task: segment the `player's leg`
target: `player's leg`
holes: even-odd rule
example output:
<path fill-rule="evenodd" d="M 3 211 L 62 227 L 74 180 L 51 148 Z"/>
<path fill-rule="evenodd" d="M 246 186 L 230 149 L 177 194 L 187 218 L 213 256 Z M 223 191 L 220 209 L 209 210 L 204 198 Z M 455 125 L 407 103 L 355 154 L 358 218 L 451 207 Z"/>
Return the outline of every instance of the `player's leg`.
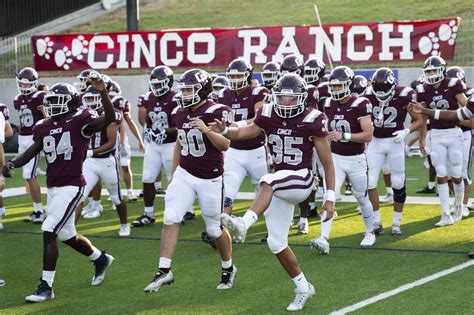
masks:
<path fill-rule="evenodd" d="M 83 203 L 85 199 L 90 196 L 92 191 L 96 187 L 100 180 L 99 173 L 100 175 L 100 165 L 97 165 L 97 159 L 93 158 L 88 158 L 84 161 L 83 168 L 83 172 L 84 178 L 86 182 L 86 186 L 84 187 L 83 198 L 82 202 L 80 202 L 76 209 L 75 214 L 75 224 L 77 224 L 82 215 L 86 215 L 83 211 Z M 101 214 L 96 207 L 93 212 L 91 211 L 87 212 L 87 216 L 90 212 L 91 214 L 94 212 L 94 216 L 86 218 L 93 218 L 97 217 Z"/>
<path fill-rule="evenodd" d="M 393 221 L 391 230 L 391 234 L 395 236 L 401 236 L 401 231 L 400 227 L 401 223 L 402 213 L 406 199 L 406 191 L 405 168 L 405 154 L 404 150 L 403 143 L 398 144 L 394 143 L 391 150 L 388 152 L 388 156 L 391 173 L 391 179 L 393 191 L 394 206 Z"/>
<path fill-rule="evenodd" d="M 40 155 L 36 155 L 33 159 L 23 166 L 23 177 L 26 181 L 28 185 L 33 204 L 33 212 L 24 220 L 25 222 L 42 223 L 45 218 L 44 214 L 42 201 L 41 196 L 41 190 L 39 184 L 37 180 L 36 173 L 40 158 Z M 22 152 L 23 152 L 27 149 L 25 148 Z"/>
<path fill-rule="evenodd" d="M 454 193 L 454 201 L 455 209 L 453 217 L 454 221 L 457 222 L 461 221 L 462 217 L 462 207 L 464 195 L 463 167 L 463 162 L 464 136 L 461 129 L 453 129 L 449 144 L 447 148 L 448 158 L 448 162 L 450 166 L 450 174 L 452 178 Z"/>
<path fill-rule="evenodd" d="M 382 170 L 383 175 L 384 185 L 386 188 L 386 195 L 382 198 L 381 202 L 386 203 L 393 203 L 393 194 L 394 194 L 392 186 L 390 165 L 388 161 L 388 158 L 386 158 Z"/>
<path fill-rule="evenodd" d="M 247 175 L 247 171 L 245 162 L 248 157 L 245 150 L 237 150 L 230 148 L 224 155 L 224 184 L 225 186 L 224 191 L 225 195 L 224 200 L 224 212 L 229 215 L 233 214 L 232 213 L 233 202 L 246 175 Z"/>
<path fill-rule="evenodd" d="M 94 213 L 93 217 L 101 216 L 99 215 L 103 212 L 103 207 L 101 203 L 101 195 L 102 185 L 99 179 L 88 195 L 88 199 L 89 201 L 88 205 L 84 208 L 82 212 L 82 216 L 84 216 L 90 213 Z"/>
<path fill-rule="evenodd" d="M 428 171 L 428 182 L 427 186 L 423 188 L 416 191 L 416 193 L 426 193 L 435 194 L 436 192 L 435 182 L 436 180 L 436 172 L 434 166 L 433 167 L 430 151 L 431 153 L 431 131 L 429 130 L 427 131 L 425 148 L 427 152 L 426 160 Z"/>
<path fill-rule="evenodd" d="M 471 130 L 463 132 L 464 138 L 463 145 L 464 143 L 463 154 L 463 177 L 465 186 L 463 199 L 462 216 L 465 217 L 469 216 L 469 211 L 468 207 L 469 199 L 471 191 L 472 180 L 471 175 L 471 167 L 472 145 L 472 134 Z"/>
<path fill-rule="evenodd" d="M 379 195 L 377 190 L 377 186 L 380 172 L 382 169 L 386 159 L 386 153 L 384 139 L 373 138 L 368 147 L 367 152 L 368 174 L 368 189 L 369 199 L 372 205 L 373 209 L 373 217 L 374 233 L 378 235 L 379 234 L 383 234 L 383 230 L 380 212 L 379 201 Z"/>
<path fill-rule="evenodd" d="M 137 197 L 133 193 L 133 176 L 132 171 L 130 166 L 131 152 L 131 148 L 127 137 L 125 137 L 125 142 L 124 140 L 123 149 L 125 151 L 120 154 L 119 162 L 122 170 L 123 178 L 127 191 L 127 201 L 132 202 L 137 201 Z"/>

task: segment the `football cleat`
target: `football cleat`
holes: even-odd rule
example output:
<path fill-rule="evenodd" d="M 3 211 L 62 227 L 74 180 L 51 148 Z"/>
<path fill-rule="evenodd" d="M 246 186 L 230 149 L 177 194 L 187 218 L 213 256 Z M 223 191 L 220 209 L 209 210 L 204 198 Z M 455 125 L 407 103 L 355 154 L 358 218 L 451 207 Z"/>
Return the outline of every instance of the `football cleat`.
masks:
<path fill-rule="evenodd" d="M 400 225 L 397 225 L 393 224 L 391 228 L 391 235 L 394 236 L 400 236 L 402 235 L 400 227 Z M 375 233 L 375 228 L 374 231 Z"/>
<path fill-rule="evenodd" d="M 435 224 L 436 227 L 441 227 L 448 226 L 454 224 L 453 216 L 449 215 L 442 214 L 440 221 Z"/>
<path fill-rule="evenodd" d="M 166 194 L 166 190 L 162 189 L 163 188 L 159 188 L 155 190 L 155 193 L 158 195 L 164 195 Z"/>
<path fill-rule="evenodd" d="M 100 257 L 94 261 L 93 262 L 93 263 L 95 267 L 95 275 L 92 279 L 91 285 L 95 286 L 99 285 L 103 282 L 107 268 L 113 263 L 114 259 L 114 257 L 110 255 L 105 253 L 105 251 L 102 251 L 102 253 Z"/>
<path fill-rule="evenodd" d="M 469 258 L 474 259 L 474 252 L 469 252 L 468 255 Z"/>
<path fill-rule="evenodd" d="M 245 225 L 242 217 L 231 216 L 227 215 L 229 214 L 223 213 L 221 218 L 222 220 L 223 225 L 234 233 L 234 238 L 237 244 L 238 243 L 244 243 L 246 236 L 247 230 L 245 227 Z"/>
<path fill-rule="evenodd" d="M 139 197 L 143 197 L 144 195 L 143 189 L 139 194 Z"/>
<path fill-rule="evenodd" d="M 0 208 L 0 230 L 4 229 L 3 228 L 3 224 L 2 221 L 3 217 L 6 213 L 6 210 L 4 208 Z"/>
<path fill-rule="evenodd" d="M 216 289 L 221 290 L 231 289 L 233 286 L 237 272 L 237 269 L 235 265 L 233 265 L 233 270 L 230 272 L 224 269 L 222 269 L 221 274 L 221 279 L 220 283 L 216 288 Z"/>
<path fill-rule="evenodd" d="M 302 222 L 298 224 L 297 231 L 298 234 L 308 234 L 309 227 L 308 226 L 309 224 L 305 222 Z"/>
<path fill-rule="evenodd" d="M 463 207 L 462 213 L 462 217 L 469 217 L 470 213 L 470 211 L 468 207 Z"/>
<path fill-rule="evenodd" d="M 210 245 L 213 249 L 217 249 L 216 241 L 215 238 L 209 236 L 209 234 L 205 231 L 201 233 L 201 238 L 203 242 Z"/>
<path fill-rule="evenodd" d="M 183 221 L 187 221 L 191 220 L 195 218 L 195 214 L 191 212 L 188 211 L 188 213 L 187 211 L 183 217 Z"/>
<path fill-rule="evenodd" d="M 307 292 L 301 293 L 296 290 L 295 291 L 296 295 L 292 302 L 291 302 L 287 308 L 287 311 L 297 311 L 302 310 L 304 306 L 308 299 L 315 295 L 315 290 L 314 286 L 310 283 L 308 281 L 309 288 Z"/>
<path fill-rule="evenodd" d="M 268 232 L 265 236 L 266 237 L 261 238 L 260 242 L 265 243 L 267 243 L 268 236 Z"/>
<path fill-rule="evenodd" d="M 2 279 L 0 279 L 0 287 L 5 286 L 6 285 L 6 281 Z"/>
<path fill-rule="evenodd" d="M 352 195 L 353 193 L 352 191 L 352 187 L 350 183 L 346 183 L 345 188 L 345 195 Z"/>
<path fill-rule="evenodd" d="M 40 283 L 37 290 L 31 295 L 30 295 L 25 298 L 26 302 L 33 303 L 39 303 L 52 299 L 54 299 L 54 294 L 53 289 L 49 286 L 47 282 L 42 279 L 40 279 Z"/>
<path fill-rule="evenodd" d="M 324 237 L 320 237 L 315 239 L 310 240 L 309 244 L 311 248 L 318 250 L 320 252 L 325 255 L 329 254 L 330 250 L 330 246 L 328 240 L 327 241 Z"/>
<path fill-rule="evenodd" d="M 139 198 L 132 193 L 128 193 L 130 194 L 127 194 L 127 201 L 130 202 L 136 202 L 138 199 Z"/>
<path fill-rule="evenodd" d="M 101 213 L 99 209 L 94 209 L 92 210 L 83 216 L 84 219 L 92 219 L 100 217 Z"/>
<path fill-rule="evenodd" d="M 42 223 L 44 221 L 45 217 L 44 218 L 44 213 L 38 211 L 36 212 L 32 212 L 28 217 L 24 219 L 24 222 L 34 222 L 36 219 L 37 221 L 36 223 Z M 42 218 L 42 221 L 38 221 L 39 220 L 41 220 Z"/>
<path fill-rule="evenodd" d="M 462 205 L 455 205 L 452 217 L 454 221 L 455 222 L 459 222 L 461 221 L 463 216 L 462 215 Z"/>
<path fill-rule="evenodd" d="M 360 246 L 370 246 L 374 245 L 376 241 L 376 237 L 374 233 L 372 232 L 366 232 L 364 237 L 360 244 Z"/>
<path fill-rule="evenodd" d="M 434 187 L 430 189 L 428 186 L 425 187 L 416 191 L 416 193 L 421 194 L 435 194 L 436 192 L 436 188 Z"/>
<path fill-rule="evenodd" d="M 379 222 L 374 222 L 373 225 L 373 231 L 375 235 L 382 235 L 384 234 L 384 230 L 382 224 Z"/>
<path fill-rule="evenodd" d="M 132 222 L 132 225 L 135 227 L 141 227 L 147 225 L 151 225 L 155 223 L 155 218 L 149 216 L 145 213 Z"/>
<path fill-rule="evenodd" d="M 119 230 L 118 235 L 121 237 L 125 237 L 130 236 L 131 232 L 130 227 L 127 225 L 122 225 Z"/>
<path fill-rule="evenodd" d="M 394 202 L 393 195 L 394 194 L 391 194 L 387 193 L 381 200 L 380 198 L 380 202 L 383 203 L 392 203 Z"/>
<path fill-rule="evenodd" d="M 93 209 L 92 203 L 90 201 L 86 207 L 82 209 L 81 214 L 81 216 L 83 216 L 92 211 Z"/>
<path fill-rule="evenodd" d="M 146 292 L 154 292 L 158 291 L 161 287 L 162 285 L 167 284 L 169 285 L 174 282 L 174 278 L 173 274 L 171 270 L 167 273 L 163 272 L 160 268 L 150 283 L 144 290 Z"/>

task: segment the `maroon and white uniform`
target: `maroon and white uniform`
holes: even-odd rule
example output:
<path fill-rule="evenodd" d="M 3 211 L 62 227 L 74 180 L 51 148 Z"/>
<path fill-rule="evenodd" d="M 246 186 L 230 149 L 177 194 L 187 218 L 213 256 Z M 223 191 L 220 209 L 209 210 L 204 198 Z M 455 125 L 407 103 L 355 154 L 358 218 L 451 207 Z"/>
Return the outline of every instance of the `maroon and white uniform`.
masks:
<path fill-rule="evenodd" d="M 9 121 L 10 115 L 10 113 L 8 108 L 5 104 L 1 103 L 0 104 L 0 112 L 3 114 L 5 121 Z"/>
<path fill-rule="evenodd" d="M 324 103 L 326 99 L 326 98 L 330 98 L 328 82 L 322 82 L 317 85 L 317 86 L 319 98 L 318 107 L 319 110 L 324 111 Z"/>
<path fill-rule="evenodd" d="M 396 189 L 402 189 L 405 185 L 405 145 L 404 141 L 398 143 L 394 142 L 394 132 L 405 129 L 404 124 L 407 114 L 406 106 L 411 102 L 415 102 L 417 99 L 415 91 L 408 87 L 396 86 L 394 94 L 390 101 L 381 102 L 375 96 L 372 87 L 367 88 L 364 96 L 372 103 L 372 117 L 374 129 L 372 141 L 369 144 L 367 150 L 367 157 L 369 169 L 369 189 L 373 189 L 377 187 L 378 179 L 385 162 L 387 159 L 390 167 L 392 186 Z"/>
<path fill-rule="evenodd" d="M 128 166 L 130 162 L 131 156 L 131 148 L 127 134 L 124 131 L 124 139 L 120 139 L 119 154 L 119 160 L 120 166 Z M 118 95 L 113 97 L 111 101 L 115 109 L 118 110 L 125 115 L 130 112 L 131 105 L 129 101 L 122 96 Z M 121 128 L 125 128 L 124 124 L 124 120 L 122 120 L 122 124 Z"/>
<path fill-rule="evenodd" d="M 461 129 L 457 126 L 457 122 L 453 122 L 441 120 L 430 119 L 431 130 L 430 135 L 430 156 L 438 177 L 444 177 L 450 175 L 455 178 L 461 177 L 463 173 L 463 134 Z M 457 78 L 445 78 L 440 83 L 440 85 L 436 90 L 433 85 L 426 83 L 417 86 L 418 97 L 418 101 L 426 103 L 428 107 L 434 110 L 457 110 L 459 106 L 455 96 L 461 93 L 465 93 L 466 87 L 463 81 Z"/>
<path fill-rule="evenodd" d="M 310 84 L 309 86 L 308 84 L 308 91 L 307 106 L 313 108 L 317 109 L 321 111 L 322 107 L 319 102 L 319 92 L 318 88 Z"/>
<path fill-rule="evenodd" d="M 471 167 L 472 143 L 472 128 L 462 127 L 463 131 L 463 177 L 469 184 L 473 183 L 470 175 Z M 457 109 L 457 113 L 459 121 L 469 119 L 474 116 L 474 88 L 467 88 L 466 96 L 469 96 L 467 106 Z"/>
<path fill-rule="evenodd" d="M 48 191 L 46 213 L 48 214 L 42 226 L 42 230 L 58 234 L 59 240 L 68 240 L 76 234 L 74 225 L 74 211 L 81 200 L 86 182 L 83 173 L 83 164 L 91 139 L 83 134 L 82 130 L 97 117 L 97 112 L 86 109 L 78 111 L 70 112 L 57 119 L 49 117 L 39 121 L 33 129 L 33 137 L 34 141 L 42 140 L 47 166 L 46 174 Z"/>
<path fill-rule="evenodd" d="M 13 104 L 15 109 L 18 111 L 20 119 L 20 130 L 18 139 L 19 147 L 19 154 L 23 153 L 27 148 L 33 144 L 33 128 L 37 122 L 44 118 L 43 113 L 38 108 L 43 105 L 43 100 L 46 93 L 42 91 L 38 91 L 27 95 L 19 94 L 15 97 Z M 23 178 L 26 180 L 36 177 L 36 173 L 39 162 L 39 155 L 23 166 Z"/>
<path fill-rule="evenodd" d="M 225 172 L 225 195 L 226 199 L 234 200 L 239 190 L 240 186 L 248 173 L 252 183 L 257 191 L 258 183 L 261 177 L 268 173 L 268 168 L 267 155 L 265 147 L 265 134 L 262 132 L 257 138 L 240 141 L 231 141 L 230 148 L 225 154 L 225 160 L 224 164 Z M 221 90 L 219 97 L 219 103 L 226 105 L 232 109 L 234 117 L 234 121 L 245 121 L 255 117 L 255 104 L 264 100 L 269 92 L 265 87 L 260 86 L 254 87 L 248 86 L 239 94 L 228 88 Z"/>
<path fill-rule="evenodd" d="M 215 119 L 226 120 L 232 115 L 230 108 L 224 105 L 214 103 L 211 99 L 207 99 L 204 104 L 193 111 L 188 108 L 177 107 L 173 112 L 172 119 L 178 130 L 178 140 L 181 147 L 179 165 L 173 175 L 172 181 L 166 190 L 165 201 L 164 224 L 168 225 L 181 222 L 184 215 L 192 206 L 197 195 L 202 213 L 208 232 L 211 228 L 215 234 L 220 234 L 220 220 L 223 204 L 223 166 L 224 160 L 222 152 L 217 149 L 201 131 L 192 127 L 189 118 L 198 117 L 207 125 Z"/>
<path fill-rule="evenodd" d="M 87 183 L 84 192 L 84 199 L 88 197 L 90 193 L 100 179 L 104 183 L 109 193 L 112 202 L 116 205 L 122 204 L 122 199 L 120 189 L 120 179 L 119 164 L 116 155 L 116 151 L 119 140 L 119 131 L 117 131 L 116 140 L 116 145 L 107 152 L 97 156 L 88 157 L 84 162 L 84 175 Z M 108 142 L 107 130 L 105 129 L 101 131 L 94 133 L 90 140 L 89 149 L 91 150 L 99 148 Z M 115 112 L 115 121 L 111 123 L 118 126 L 122 123 L 122 113 L 116 109 Z"/>
<path fill-rule="evenodd" d="M 174 146 L 176 142 L 176 135 L 167 134 L 166 128 L 176 127 L 171 117 L 173 110 L 178 106 L 175 100 L 173 99 L 176 93 L 170 90 L 161 97 L 157 97 L 151 92 L 146 93 L 142 101 L 138 106 L 144 107 L 147 111 L 146 124 L 144 132 L 145 148 L 142 179 L 142 183 L 154 183 L 163 166 L 169 181 L 171 175 L 171 169 Z"/>
<path fill-rule="evenodd" d="M 259 181 L 267 183 L 272 187 L 274 194 L 270 205 L 265 213 L 268 236 L 267 242 L 272 252 L 276 254 L 280 252 L 288 246 L 288 232 L 291 225 L 295 205 L 305 200 L 313 190 L 314 180 L 312 169 L 313 147 L 313 137 L 327 137 L 327 117 L 318 110 L 308 107 L 299 115 L 289 119 L 282 118 L 277 115 L 272 104 L 266 104 L 257 112 L 254 123 L 266 132 L 268 139 L 268 147 L 272 155 L 275 169 L 275 173 L 268 174 L 262 177 Z"/>

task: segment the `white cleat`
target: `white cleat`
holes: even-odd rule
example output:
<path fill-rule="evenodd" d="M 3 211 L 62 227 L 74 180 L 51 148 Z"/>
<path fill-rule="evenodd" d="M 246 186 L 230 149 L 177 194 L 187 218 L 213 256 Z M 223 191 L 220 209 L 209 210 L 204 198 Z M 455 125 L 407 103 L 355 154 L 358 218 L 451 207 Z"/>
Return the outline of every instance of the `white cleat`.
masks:
<path fill-rule="evenodd" d="M 221 276 L 221 280 L 220 284 L 215 288 L 218 290 L 222 290 L 231 289 L 233 286 L 237 272 L 238 271 L 235 265 L 233 265 L 233 271 L 231 272 L 225 271 L 227 270 L 222 269 Z"/>
<path fill-rule="evenodd" d="M 325 255 L 328 255 L 330 251 L 330 246 L 328 241 L 323 237 L 318 237 L 320 238 L 312 239 L 309 243 L 311 248 L 318 250 L 320 252 Z"/>
<path fill-rule="evenodd" d="M 468 217 L 470 215 L 470 211 L 467 207 L 463 207 L 462 213 L 462 217 Z"/>
<path fill-rule="evenodd" d="M 372 246 L 374 245 L 376 241 L 376 237 L 374 233 L 372 232 L 366 232 L 364 237 L 360 244 L 360 246 Z"/>
<path fill-rule="evenodd" d="M 296 292 L 295 298 L 293 300 L 289 305 L 287 308 L 287 311 L 297 311 L 302 310 L 304 306 L 308 299 L 315 295 L 315 289 L 313 285 L 308 282 L 309 286 L 309 287 L 308 291 L 304 293 L 300 293 L 295 290 Z"/>
<path fill-rule="evenodd" d="M 297 231 L 298 234 L 308 234 L 309 228 L 308 226 L 309 224 L 305 222 L 302 222 L 298 224 Z"/>
<path fill-rule="evenodd" d="M 92 219 L 100 217 L 101 213 L 98 209 L 94 209 L 83 216 L 84 219 Z"/>
<path fill-rule="evenodd" d="M 128 202 L 134 202 L 138 200 L 138 197 L 136 195 L 132 194 L 127 194 L 127 198 Z"/>
<path fill-rule="evenodd" d="M 82 217 L 85 216 L 85 215 L 93 210 L 93 207 L 91 202 L 90 201 L 86 207 L 82 209 L 81 215 Z"/>
<path fill-rule="evenodd" d="M 401 230 L 399 225 L 394 225 L 396 224 L 392 225 L 391 230 L 391 235 L 394 236 L 400 236 L 402 235 Z"/>
<path fill-rule="evenodd" d="M 387 193 L 386 196 L 385 196 L 382 198 L 380 200 L 381 203 L 392 203 L 394 202 L 393 195 L 394 194 L 391 194 Z"/>
<path fill-rule="evenodd" d="M 459 222 L 461 221 L 463 216 L 462 215 L 462 206 L 460 205 L 456 205 L 454 209 L 454 211 L 452 217 L 454 221 L 455 222 Z"/>
<path fill-rule="evenodd" d="M 6 213 L 6 210 L 4 208 L 0 208 L 0 230 L 4 229 L 3 228 L 3 222 L 2 224 L 3 217 Z"/>
<path fill-rule="evenodd" d="M 242 217 L 231 216 L 227 215 L 229 214 L 223 213 L 221 218 L 223 225 L 234 233 L 234 238 L 237 244 L 238 243 L 244 243 L 246 237 L 247 229 L 245 228 L 245 224 Z"/>
<path fill-rule="evenodd" d="M 171 270 L 167 273 L 163 273 L 160 269 L 155 275 L 151 282 L 150 283 L 144 290 L 146 292 L 155 292 L 159 290 L 162 286 L 163 285 L 167 284 L 169 285 L 174 282 L 174 278 L 173 274 Z"/>
<path fill-rule="evenodd" d="M 360 216 L 362 214 L 360 205 L 358 205 L 356 209 L 356 210 Z"/>
<path fill-rule="evenodd" d="M 441 227 L 448 226 L 454 224 L 454 221 L 452 216 L 451 215 L 447 215 L 443 214 L 439 222 L 434 225 L 437 227 Z"/>
<path fill-rule="evenodd" d="M 95 261 L 93 263 L 95 267 L 95 275 L 93 276 L 91 284 L 94 286 L 100 285 L 104 280 L 106 271 L 109 266 L 113 263 L 114 259 L 114 257 L 110 255 L 103 252 L 101 256 L 105 254 L 105 260 L 101 260 L 102 257 L 100 257 Z"/>
<path fill-rule="evenodd" d="M 131 232 L 130 226 L 126 225 L 122 225 L 124 226 L 121 226 L 119 231 L 118 234 L 121 237 L 126 237 L 130 236 Z"/>

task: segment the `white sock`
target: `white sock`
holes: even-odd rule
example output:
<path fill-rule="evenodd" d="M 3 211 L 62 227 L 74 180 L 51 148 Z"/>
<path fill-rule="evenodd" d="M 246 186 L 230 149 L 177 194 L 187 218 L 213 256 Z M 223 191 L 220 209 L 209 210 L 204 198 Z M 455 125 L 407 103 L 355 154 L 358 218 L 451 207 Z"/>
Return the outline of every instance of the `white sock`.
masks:
<path fill-rule="evenodd" d="M 249 209 L 250 210 L 247 210 L 243 217 L 244 223 L 247 230 L 251 227 L 250 226 L 258 220 L 258 218 L 257 214 L 253 211 Z"/>
<path fill-rule="evenodd" d="M 155 182 L 154 184 L 155 190 L 162 189 L 162 184 L 160 180 L 159 182 Z"/>
<path fill-rule="evenodd" d="M 379 223 L 381 223 L 381 219 L 380 210 L 378 209 L 376 210 L 374 210 L 373 213 L 373 221 Z"/>
<path fill-rule="evenodd" d="M 33 202 L 33 208 L 34 212 L 39 212 L 43 213 L 43 206 L 42 202 L 38 203 Z"/>
<path fill-rule="evenodd" d="M 305 223 L 307 226 L 308 222 L 308 218 L 306 218 L 300 217 L 299 220 L 299 224 Z"/>
<path fill-rule="evenodd" d="M 54 280 L 55 272 L 56 271 L 47 271 L 43 270 L 42 273 L 42 280 L 46 281 L 51 288 L 52 288 Z"/>
<path fill-rule="evenodd" d="M 154 215 L 154 207 L 152 206 L 150 207 L 145 207 L 144 210 L 145 214 L 149 217 L 152 217 L 153 219 Z"/>
<path fill-rule="evenodd" d="M 393 195 L 393 191 L 392 187 L 386 187 L 387 194 Z"/>
<path fill-rule="evenodd" d="M 221 261 L 222 270 L 223 269 L 227 269 L 231 267 L 233 265 L 232 260 L 232 259 L 227 260 L 229 261 Z"/>
<path fill-rule="evenodd" d="M 314 202 L 309 202 L 309 205 L 310 211 L 314 210 L 316 207 L 316 203 Z"/>
<path fill-rule="evenodd" d="M 121 224 L 121 227 L 127 227 L 128 226 L 127 222 L 126 224 Z"/>
<path fill-rule="evenodd" d="M 159 260 L 159 268 L 171 268 L 171 263 L 173 261 L 169 258 L 164 257 L 160 257 Z"/>
<path fill-rule="evenodd" d="M 327 221 L 328 222 L 322 222 L 326 219 L 327 213 L 324 211 L 321 216 L 321 236 L 325 238 L 327 240 L 329 240 L 329 238 L 334 217 Z"/>
<path fill-rule="evenodd" d="M 461 179 L 461 183 L 458 184 L 454 183 L 453 182 L 454 196 L 454 203 L 457 205 L 461 205 L 463 204 L 464 192 L 464 183 Z"/>
<path fill-rule="evenodd" d="M 100 206 L 100 200 L 96 200 L 92 199 L 92 206 L 95 210 L 96 209 Z"/>
<path fill-rule="evenodd" d="M 465 210 L 468 209 L 468 204 L 463 204 L 463 211 L 467 211 Z M 1 213 L 3 208 L 1 210 L 0 208 L 0 213 Z"/>
<path fill-rule="evenodd" d="M 132 189 L 127 189 L 127 196 L 132 196 L 133 194 L 133 193 Z"/>
<path fill-rule="evenodd" d="M 438 184 L 438 190 L 440 202 L 441 203 L 442 213 L 449 216 L 450 214 L 450 203 L 449 192 L 449 188 L 447 183 L 443 184 Z"/>
<path fill-rule="evenodd" d="M 308 291 L 309 289 L 309 284 L 304 275 L 302 271 L 300 274 L 293 278 L 292 279 L 294 283 L 296 286 L 297 292 L 302 293 L 304 293 Z"/>
<path fill-rule="evenodd" d="M 88 257 L 90 261 L 94 261 L 98 259 L 101 255 L 102 253 L 97 248 L 93 247 L 93 253 L 89 256 Z"/>
<path fill-rule="evenodd" d="M 393 216 L 393 225 L 401 226 L 400 225 L 402 214 L 402 212 L 398 212 L 394 211 Z"/>
<path fill-rule="evenodd" d="M 428 182 L 428 187 L 429 189 L 433 189 L 435 186 L 435 182 Z"/>
<path fill-rule="evenodd" d="M 88 197 L 88 201 L 90 202 L 87 204 L 92 206 L 93 198 L 94 197 Z"/>

